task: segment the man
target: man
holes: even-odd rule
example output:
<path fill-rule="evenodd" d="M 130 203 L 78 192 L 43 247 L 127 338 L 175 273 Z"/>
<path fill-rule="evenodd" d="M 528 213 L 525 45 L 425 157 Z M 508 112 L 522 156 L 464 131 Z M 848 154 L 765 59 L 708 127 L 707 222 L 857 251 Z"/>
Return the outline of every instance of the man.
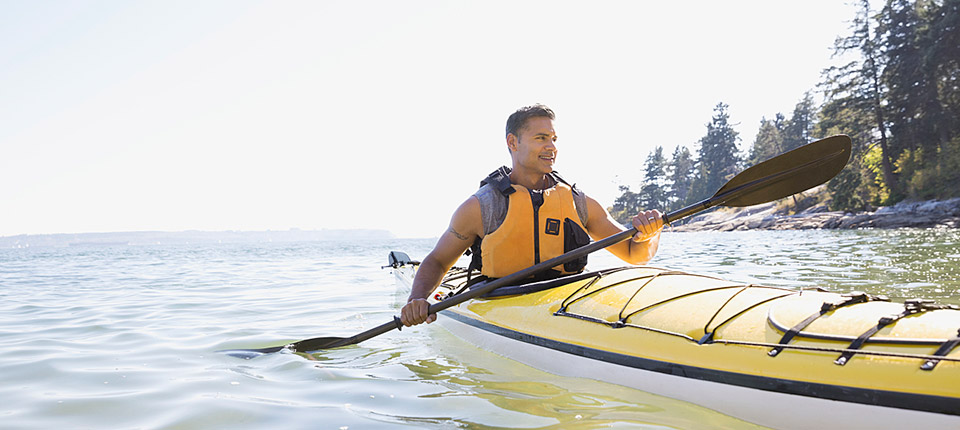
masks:
<path fill-rule="evenodd" d="M 429 314 L 427 298 L 439 284 L 443 276 L 469 247 L 474 246 L 475 260 L 481 262 L 481 272 L 488 277 L 501 277 L 557 256 L 590 242 L 583 230 L 595 241 L 624 231 L 598 202 L 568 184 L 552 170 L 557 154 L 554 112 L 546 106 L 535 105 L 519 109 L 507 119 L 506 142 L 512 161 L 512 169 L 501 168 L 485 180 L 482 188 L 458 207 L 453 215 L 448 229 L 440 238 L 432 252 L 423 259 L 417 272 L 407 304 L 401 309 L 401 321 L 406 326 L 435 322 L 436 314 Z M 640 211 L 631 221 L 638 232 L 632 239 L 607 247 L 609 251 L 629 264 L 645 264 L 655 255 L 663 222 L 660 212 L 656 210 Z M 583 269 L 585 258 L 578 263 L 560 265 L 553 269 L 555 274 L 573 273 Z"/>

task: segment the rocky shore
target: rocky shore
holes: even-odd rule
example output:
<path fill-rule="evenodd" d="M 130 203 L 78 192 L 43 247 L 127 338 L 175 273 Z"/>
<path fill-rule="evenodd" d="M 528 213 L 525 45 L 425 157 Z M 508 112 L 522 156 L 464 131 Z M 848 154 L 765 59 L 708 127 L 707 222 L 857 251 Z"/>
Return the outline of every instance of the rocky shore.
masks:
<path fill-rule="evenodd" d="M 767 230 L 838 229 L 881 228 L 900 228 L 904 227 L 925 228 L 960 228 L 960 198 L 945 200 L 937 200 L 914 202 L 901 202 L 893 206 L 881 207 L 871 212 L 862 212 L 854 213 L 828 210 L 825 205 L 816 205 L 794 215 L 778 214 L 775 202 L 746 208 L 724 208 L 705 214 L 694 217 L 688 222 L 682 225 L 668 227 L 666 231 L 709 231 Z"/>

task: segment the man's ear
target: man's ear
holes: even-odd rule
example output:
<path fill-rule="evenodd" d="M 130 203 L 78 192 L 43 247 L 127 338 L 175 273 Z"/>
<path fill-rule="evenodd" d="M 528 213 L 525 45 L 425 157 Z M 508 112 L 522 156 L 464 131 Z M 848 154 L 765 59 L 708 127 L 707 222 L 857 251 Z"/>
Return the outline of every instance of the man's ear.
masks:
<path fill-rule="evenodd" d="M 518 142 L 517 136 L 512 133 L 508 133 L 506 137 L 507 146 L 509 151 L 512 152 L 516 151 Z"/>

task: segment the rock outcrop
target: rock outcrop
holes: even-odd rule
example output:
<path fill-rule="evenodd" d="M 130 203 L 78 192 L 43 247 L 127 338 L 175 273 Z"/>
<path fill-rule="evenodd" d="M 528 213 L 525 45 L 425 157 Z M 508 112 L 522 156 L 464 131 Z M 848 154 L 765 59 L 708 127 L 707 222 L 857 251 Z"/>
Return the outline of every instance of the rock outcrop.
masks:
<path fill-rule="evenodd" d="M 830 211 L 823 205 L 814 206 L 795 215 L 777 214 L 775 203 L 769 203 L 746 208 L 722 209 L 694 217 L 688 222 L 682 225 L 668 227 L 666 231 L 703 231 L 707 230 L 720 231 L 751 230 L 826 229 L 891 228 L 913 227 L 918 228 L 960 228 L 960 198 L 945 200 L 936 200 L 916 202 L 901 202 L 892 206 L 882 207 L 872 212 L 853 213 L 838 211 Z"/>

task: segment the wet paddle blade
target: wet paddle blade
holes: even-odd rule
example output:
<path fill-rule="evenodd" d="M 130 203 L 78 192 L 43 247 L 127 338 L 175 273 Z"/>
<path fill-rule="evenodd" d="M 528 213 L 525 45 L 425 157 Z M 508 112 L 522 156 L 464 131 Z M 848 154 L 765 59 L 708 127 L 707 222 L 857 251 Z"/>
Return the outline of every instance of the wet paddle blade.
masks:
<path fill-rule="evenodd" d="M 732 197 L 723 201 L 722 205 L 736 207 L 745 207 L 777 200 L 806 190 L 826 182 L 837 175 L 848 162 L 851 152 L 851 139 L 844 135 L 837 135 L 814 142 L 760 163 L 743 171 L 732 179 L 717 192 L 715 198 L 729 193 Z"/>
<path fill-rule="evenodd" d="M 297 352 L 309 352 L 351 345 L 357 343 L 349 338 L 333 337 L 321 337 L 304 340 L 294 343 L 290 345 L 292 351 Z"/>
<path fill-rule="evenodd" d="M 284 346 L 279 346 L 257 349 L 242 349 L 220 350 L 215 352 L 226 354 L 233 357 L 245 359 L 252 359 L 267 354 L 278 352 L 284 350 L 289 345 L 282 345 Z"/>
<path fill-rule="evenodd" d="M 264 355 L 279 352 L 285 350 L 292 352 L 307 352 L 336 347 L 350 345 L 349 338 L 331 337 L 318 337 L 284 345 L 255 349 L 238 349 L 224 350 L 216 351 L 231 356 L 244 359 L 252 359 Z"/>

